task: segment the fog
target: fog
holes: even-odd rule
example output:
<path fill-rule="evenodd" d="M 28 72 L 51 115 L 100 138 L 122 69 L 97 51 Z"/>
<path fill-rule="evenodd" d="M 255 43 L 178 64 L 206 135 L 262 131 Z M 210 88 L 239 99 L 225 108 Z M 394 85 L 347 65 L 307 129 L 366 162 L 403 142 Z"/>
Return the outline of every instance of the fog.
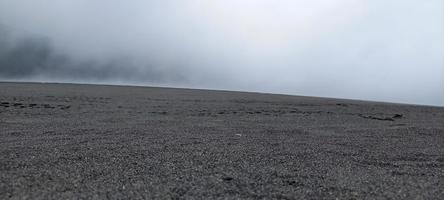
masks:
<path fill-rule="evenodd" d="M 251 91 L 300 95 L 358 99 L 444 106 L 444 1 L 440 0 L 334 0 L 135 0 L 129 1 L 105 0 L 0 0 L 0 81 L 29 81 L 125 84 Z"/>

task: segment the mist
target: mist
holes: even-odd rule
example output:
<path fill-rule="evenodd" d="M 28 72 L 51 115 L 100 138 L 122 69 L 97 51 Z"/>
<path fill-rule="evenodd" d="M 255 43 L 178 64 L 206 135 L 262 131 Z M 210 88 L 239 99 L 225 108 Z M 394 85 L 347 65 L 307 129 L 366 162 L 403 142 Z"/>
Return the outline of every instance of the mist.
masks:
<path fill-rule="evenodd" d="M 0 0 L 0 81 L 31 81 L 124 84 L 235 90 L 383 101 L 444 106 L 444 0 L 394 0 L 390 1 L 376 0 L 282 0 L 278 1 L 264 0 L 164 0 L 160 1 L 135 0 L 126 2 L 114 0 Z"/>

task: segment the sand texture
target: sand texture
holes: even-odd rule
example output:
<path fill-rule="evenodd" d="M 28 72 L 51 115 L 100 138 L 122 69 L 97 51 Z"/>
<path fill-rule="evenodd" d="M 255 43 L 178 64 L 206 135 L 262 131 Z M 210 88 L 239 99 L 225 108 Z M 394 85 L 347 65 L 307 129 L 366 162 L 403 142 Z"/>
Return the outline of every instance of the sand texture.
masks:
<path fill-rule="evenodd" d="M 235 92 L 138 87 L 57 84 L 0 83 L 0 199 L 337 199 L 444 199 L 444 108 L 322 98 Z"/>

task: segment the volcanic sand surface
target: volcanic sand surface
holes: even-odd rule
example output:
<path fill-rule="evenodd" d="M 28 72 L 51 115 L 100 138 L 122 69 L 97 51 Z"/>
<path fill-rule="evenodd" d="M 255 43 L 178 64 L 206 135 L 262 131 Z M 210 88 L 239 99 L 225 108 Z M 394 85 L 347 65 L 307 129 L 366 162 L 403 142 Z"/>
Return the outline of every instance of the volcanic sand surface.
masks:
<path fill-rule="evenodd" d="M 233 199 L 352 199 L 394 198 L 399 199 L 444 199 L 444 108 L 334 99 L 235 92 L 141 87 L 57 84 L 0 83 L 0 199 L 60 199 L 97 198 L 168 199 L 173 198 L 196 199 L 222 198 Z"/>

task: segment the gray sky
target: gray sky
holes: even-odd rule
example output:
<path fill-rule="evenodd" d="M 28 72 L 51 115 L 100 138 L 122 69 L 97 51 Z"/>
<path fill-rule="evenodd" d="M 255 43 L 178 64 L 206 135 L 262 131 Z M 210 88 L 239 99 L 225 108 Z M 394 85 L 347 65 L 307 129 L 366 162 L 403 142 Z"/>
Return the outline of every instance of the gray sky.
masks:
<path fill-rule="evenodd" d="M 361 99 L 421 104 L 444 105 L 444 0 L 229 0 L 60 0 L 0 0 L 0 80 L 12 80 L 74 82 L 152 85 L 255 91 L 301 95 Z"/>

